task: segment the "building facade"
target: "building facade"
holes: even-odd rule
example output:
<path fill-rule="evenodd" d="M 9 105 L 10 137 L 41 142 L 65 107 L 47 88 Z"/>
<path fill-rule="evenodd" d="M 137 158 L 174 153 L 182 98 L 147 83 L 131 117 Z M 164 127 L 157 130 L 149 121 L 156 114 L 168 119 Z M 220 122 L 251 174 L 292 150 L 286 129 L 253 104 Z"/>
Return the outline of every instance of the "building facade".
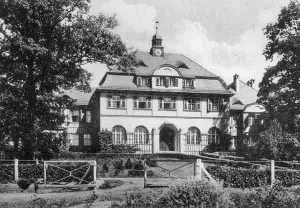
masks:
<path fill-rule="evenodd" d="M 219 77 L 183 55 L 165 52 L 161 37 L 156 33 L 152 39 L 152 45 L 149 52 L 135 51 L 137 64 L 131 71 L 125 72 L 112 68 L 105 74 L 98 87 L 88 94 L 84 93 L 67 93 L 70 97 L 77 99 L 76 108 L 71 110 L 65 110 L 66 124 L 71 146 L 70 151 L 88 151 L 92 144 L 92 135 L 101 130 L 108 130 L 112 132 L 113 142 L 117 144 L 137 145 L 141 153 L 176 152 L 191 154 L 198 154 L 206 148 L 216 148 L 212 150 L 222 150 L 235 149 L 235 140 L 248 130 L 244 125 L 244 121 L 254 116 L 265 109 L 256 110 L 261 107 L 255 103 L 257 91 L 242 82 L 235 76 L 234 82 L 227 88 Z"/>
<path fill-rule="evenodd" d="M 107 129 L 112 131 L 114 143 L 131 144 L 138 146 L 143 153 L 169 152 L 171 151 L 192 154 L 197 154 L 211 143 L 220 144 L 225 137 L 229 134 L 228 127 L 229 116 L 228 111 L 229 103 L 229 99 L 232 94 L 222 83 L 219 77 L 204 68 L 183 55 L 170 53 L 165 53 L 162 43 L 162 38 L 156 33 L 152 39 L 152 46 L 149 52 L 136 51 L 137 66 L 131 72 L 122 72 L 116 69 L 112 69 L 105 75 L 98 88 L 99 105 L 99 125 L 100 129 Z"/>

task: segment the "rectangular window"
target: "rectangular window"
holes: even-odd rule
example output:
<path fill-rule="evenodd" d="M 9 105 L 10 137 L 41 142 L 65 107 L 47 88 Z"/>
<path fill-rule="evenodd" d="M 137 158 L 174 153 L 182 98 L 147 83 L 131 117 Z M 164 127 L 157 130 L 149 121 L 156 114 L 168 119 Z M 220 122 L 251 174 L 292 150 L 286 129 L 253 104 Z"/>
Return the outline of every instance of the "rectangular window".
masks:
<path fill-rule="evenodd" d="M 91 111 L 86 111 L 86 122 L 89 123 L 91 122 Z"/>
<path fill-rule="evenodd" d="M 169 86 L 173 87 L 177 87 L 178 85 L 178 78 L 172 77 L 170 77 L 169 80 Z"/>
<path fill-rule="evenodd" d="M 158 86 L 173 87 L 177 87 L 178 85 L 178 78 L 174 77 L 157 77 L 156 80 L 156 85 Z"/>
<path fill-rule="evenodd" d="M 156 80 L 156 85 L 159 86 L 166 86 L 166 77 L 157 77 Z"/>
<path fill-rule="evenodd" d="M 150 86 L 151 81 L 150 77 L 137 77 L 137 80 L 136 81 L 138 86 Z"/>
<path fill-rule="evenodd" d="M 133 98 L 134 106 L 135 109 L 151 109 L 151 97 L 144 97 L 140 96 L 142 97 L 135 97 Z"/>
<path fill-rule="evenodd" d="M 80 120 L 80 111 L 78 110 L 72 110 L 72 122 L 79 122 Z"/>
<path fill-rule="evenodd" d="M 70 134 L 70 145 L 75 146 L 79 146 L 79 135 L 77 134 Z"/>
<path fill-rule="evenodd" d="M 185 98 L 184 101 L 184 110 L 189 111 L 201 111 L 201 104 L 199 99 L 187 98 Z"/>
<path fill-rule="evenodd" d="M 175 110 L 176 108 L 176 99 L 174 98 L 160 98 L 159 101 L 159 107 L 160 109 L 171 110 Z"/>
<path fill-rule="evenodd" d="M 84 146 L 90 146 L 91 144 L 91 135 L 89 134 L 84 134 Z"/>
<path fill-rule="evenodd" d="M 194 88 L 194 79 L 188 78 L 184 79 L 183 80 L 183 88 Z"/>
<path fill-rule="evenodd" d="M 110 96 L 107 98 L 108 100 L 107 104 L 108 108 L 123 109 L 127 108 L 126 107 L 126 100 L 125 96 Z"/>
<path fill-rule="evenodd" d="M 217 97 L 210 97 L 212 98 L 208 98 L 208 111 L 217 112 L 219 112 L 221 109 L 221 99 Z"/>

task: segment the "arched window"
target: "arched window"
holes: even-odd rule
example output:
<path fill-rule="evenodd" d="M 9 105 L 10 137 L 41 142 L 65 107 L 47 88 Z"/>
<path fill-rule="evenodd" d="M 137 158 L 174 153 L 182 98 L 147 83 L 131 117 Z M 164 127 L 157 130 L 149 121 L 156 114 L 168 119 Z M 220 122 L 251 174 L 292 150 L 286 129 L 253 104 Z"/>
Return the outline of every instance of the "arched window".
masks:
<path fill-rule="evenodd" d="M 195 127 L 192 127 L 188 129 L 187 136 L 187 144 L 200 144 L 201 140 L 200 137 L 201 139 L 200 135 L 201 137 L 200 131 L 199 129 Z"/>
<path fill-rule="evenodd" d="M 114 126 L 112 132 L 112 138 L 114 143 L 117 144 L 125 144 L 127 140 L 126 133 L 126 131 L 124 127 L 120 126 Z"/>
<path fill-rule="evenodd" d="M 213 143 L 218 144 L 220 143 L 220 139 L 221 133 L 219 129 L 215 127 L 213 127 L 209 129 L 208 136 L 208 144 L 209 144 Z"/>
<path fill-rule="evenodd" d="M 148 144 L 149 142 L 149 136 L 148 131 L 145 127 L 141 126 L 140 126 L 136 127 L 136 128 L 134 132 L 134 143 L 137 144 Z"/>

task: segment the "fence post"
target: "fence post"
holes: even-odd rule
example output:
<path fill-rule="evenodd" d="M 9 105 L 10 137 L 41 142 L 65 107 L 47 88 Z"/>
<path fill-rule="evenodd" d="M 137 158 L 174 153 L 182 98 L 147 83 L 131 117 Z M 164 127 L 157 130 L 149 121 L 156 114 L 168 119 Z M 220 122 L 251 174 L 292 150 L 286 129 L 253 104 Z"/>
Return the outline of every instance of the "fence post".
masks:
<path fill-rule="evenodd" d="M 202 174 L 201 165 L 202 167 L 201 159 L 196 159 L 195 163 L 194 164 L 194 173 L 195 179 L 200 179 L 202 178 Z"/>
<path fill-rule="evenodd" d="M 18 166 L 18 159 L 15 159 L 14 162 L 14 178 L 16 183 L 19 179 L 19 173 L 18 169 L 19 171 Z"/>
<path fill-rule="evenodd" d="M 94 177 L 94 181 L 96 181 L 96 176 L 97 172 L 96 168 L 97 170 L 97 161 L 95 161 L 97 160 L 93 161 L 93 172 L 94 176 L 92 177 Z"/>
<path fill-rule="evenodd" d="M 146 188 L 147 184 L 146 185 L 147 181 L 147 168 L 146 161 L 145 159 L 143 163 L 144 165 L 144 188 Z"/>
<path fill-rule="evenodd" d="M 47 164 L 44 160 L 44 185 L 46 185 L 46 172 L 47 168 Z"/>
<path fill-rule="evenodd" d="M 37 166 L 39 164 L 38 159 L 35 159 L 36 163 Z"/>
<path fill-rule="evenodd" d="M 271 186 L 273 186 L 275 181 L 275 161 L 273 160 L 271 160 Z"/>

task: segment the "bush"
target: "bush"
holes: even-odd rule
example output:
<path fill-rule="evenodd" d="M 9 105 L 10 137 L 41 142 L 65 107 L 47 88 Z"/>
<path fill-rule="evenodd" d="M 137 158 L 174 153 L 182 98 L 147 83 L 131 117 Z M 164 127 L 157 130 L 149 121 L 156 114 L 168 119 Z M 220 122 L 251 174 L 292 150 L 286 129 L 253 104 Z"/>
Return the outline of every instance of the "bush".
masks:
<path fill-rule="evenodd" d="M 123 160 L 121 159 L 117 160 L 116 159 L 113 163 L 113 165 L 115 169 L 114 176 L 120 175 L 118 174 L 123 171 L 124 171 L 124 169 Z"/>
<path fill-rule="evenodd" d="M 179 185 L 174 187 L 171 187 L 169 191 L 168 191 L 159 199 L 158 204 L 161 207 L 218 207 L 229 207 L 233 204 L 230 201 L 229 195 L 220 187 L 218 187 L 206 181 L 194 181 L 196 182 L 191 182 L 183 185 Z"/>
<path fill-rule="evenodd" d="M 261 187 L 262 186 L 267 185 L 271 183 L 271 174 L 270 169 L 266 168 L 267 169 L 252 169 L 236 168 L 225 166 L 209 165 L 205 167 L 209 173 L 215 178 L 223 182 L 224 187 L 245 188 Z M 275 176 L 276 180 L 280 181 L 283 186 L 288 187 L 295 185 L 300 185 L 300 172 L 296 170 L 285 169 L 283 170 L 276 170 Z"/>
<path fill-rule="evenodd" d="M 120 186 L 124 184 L 124 182 L 120 180 L 105 180 L 103 184 L 99 186 L 99 189 L 107 189 L 114 188 L 118 186 Z"/>
<path fill-rule="evenodd" d="M 128 158 L 125 164 L 125 169 L 132 169 L 133 167 L 133 166 L 132 162 L 130 158 Z"/>
<path fill-rule="evenodd" d="M 28 189 L 31 183 L 33 183 L 33 180 L 31 179 L 25 179 L 21 178 L 17 183 L 20 189 L 21 188 L 23 190 L 24 190 Z"/>
<path fill-rule="evenodd" d="M 14 166 L 13 164 L 9 164 L 7 165 L 0 165 L 0 183 L 9 183 L 14 181 Z"/>

